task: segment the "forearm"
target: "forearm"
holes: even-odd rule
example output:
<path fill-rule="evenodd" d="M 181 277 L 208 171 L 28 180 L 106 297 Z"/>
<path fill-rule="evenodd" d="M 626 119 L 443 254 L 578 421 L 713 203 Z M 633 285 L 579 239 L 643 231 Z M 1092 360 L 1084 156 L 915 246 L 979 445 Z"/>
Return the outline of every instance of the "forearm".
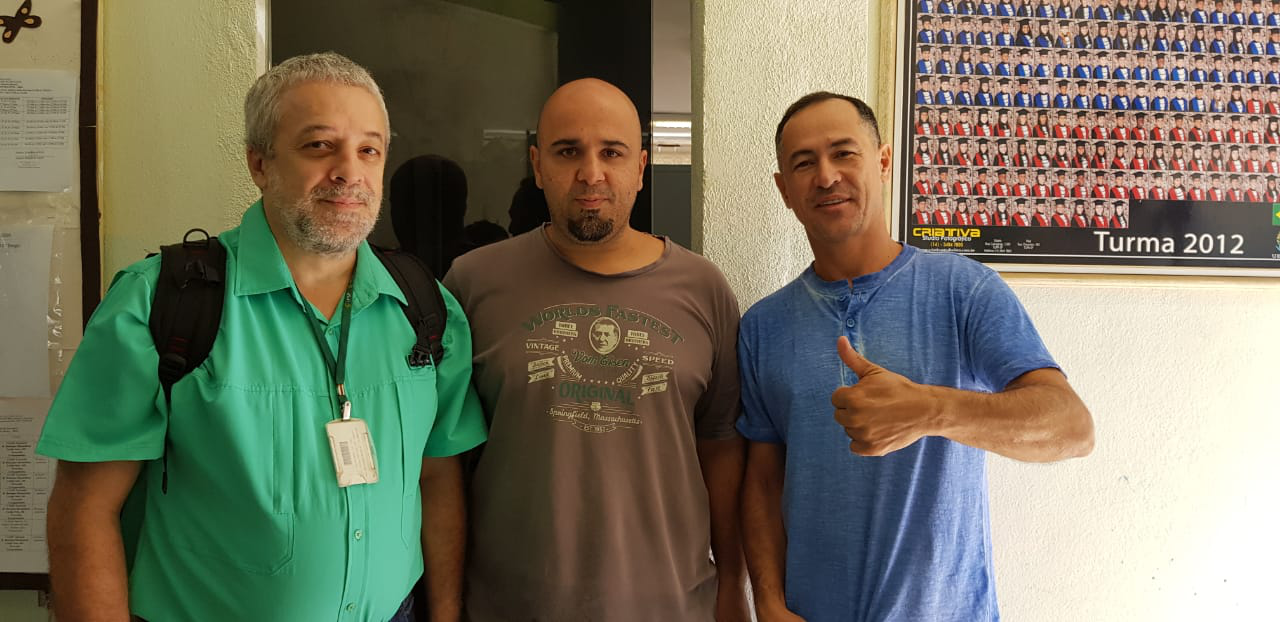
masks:
<path fill-rule="evenodd" d="M 130 617 L 128 585 L 123 542 L 119 522 L 120 507 L 138 471 L 137 463 L 114 463 L 99 465 L 72 465 L 59 462 L 57 479 L 49 501 L 47 529 L 52 599 L 57 619 L 74 622 L 127 622 Z M 79 474 L 87 468 L 100 471 L 111 470 L 128 480 L 116 480 L 121 486 L 106 485 L 96 489 L 97 493 L 120 490 L 119 494 L 91 494 L 92 480 L 82 480 Z"/>
<path fill-rule="evenodd" d="M 785 580 L 786 538 L 782 516 L 783 470 L 784 464 L 781 457 L 783 446 L 763 443 L 750 443 L 748 451 L 746 473 L 742 488 L 742 531 L 750 536 L 742 540 L 757 611 L 763 621 L 770 611 L 785 610 Z"/>
<path fill-rule="evenodd" d="M 423 509 L 422 536 L 425 580 L 430 618 L 434 621 L 455 621 L 460 619 L 462 602 L 462 580 L 466 542 L 466 513 L 461 464 L 458 457 L 428 458 L 424 462 L 421 484 Z"/>
<path fill-rule="evenodd" d="M 929 387 L 929 397 L 937 410 L 933 418 L 933 434 L 1021 461 L 1034 462 L 1048 462 L 1087 455 L 1093 448 L 1094 439 L 1092 418 L 1086 407 L 1057 370 L 1043 369 L 1025 374 L 999 393 L 981 393 L 934 386 Z"/>
<path fill-rule="evenodd" d="M 744 453 L 744 442 L 740 437 L 728 440 L 710 441 L 698 441 L 698 453 L 709 501 L 711 547 L 715 560 L 721 592 L 727 588 L 734 589 L 745 599 L 744 587 L 746 575 L 739 516 L 740 496 L 745 458 Z"/>

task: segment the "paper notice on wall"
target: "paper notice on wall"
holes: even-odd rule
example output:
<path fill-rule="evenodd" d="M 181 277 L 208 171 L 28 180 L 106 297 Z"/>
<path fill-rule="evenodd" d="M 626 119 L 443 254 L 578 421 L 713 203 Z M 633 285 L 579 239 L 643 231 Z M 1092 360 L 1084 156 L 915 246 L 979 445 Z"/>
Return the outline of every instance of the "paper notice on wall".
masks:
<path fill-rule="evenodd" d="M 48 326 L 51 254 L 53 225 L 19 226 L 0 226 L 0 397 L 50 397 Z"/>
<path fill-rule="evenodd" d="M 47 573 L 46 510 L 54 476 L 55 460 L 35 455 L 34 450 L 51 400 L 12 400 L 0 399 L 0 572 Z"/>
<path fill-rule="evenodd" d="M 27 191 L 60 192 L 68 190 L 73 186 L 75 172 L 74 147 L 76 128 L 76 102 L 77 76 L 69 71 L 0 69 L 0 191 Z"/>

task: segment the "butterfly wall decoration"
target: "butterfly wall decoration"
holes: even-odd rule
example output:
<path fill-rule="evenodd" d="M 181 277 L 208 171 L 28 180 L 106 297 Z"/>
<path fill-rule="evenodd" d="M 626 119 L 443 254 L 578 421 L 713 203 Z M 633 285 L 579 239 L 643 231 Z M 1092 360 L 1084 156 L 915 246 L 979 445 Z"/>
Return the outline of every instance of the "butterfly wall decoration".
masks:
<path fill-rule="evenodd" d="M 0 27 L 3 27 L 3 33 L 0 38 L 6 44 L 11 43 L 16 37 L 21 28 L 38 28 L 42 23 L 42 19 L 38 16 L 32 14 L 32 0 L 24 0 L 14 16 L 0 15 Z"/>

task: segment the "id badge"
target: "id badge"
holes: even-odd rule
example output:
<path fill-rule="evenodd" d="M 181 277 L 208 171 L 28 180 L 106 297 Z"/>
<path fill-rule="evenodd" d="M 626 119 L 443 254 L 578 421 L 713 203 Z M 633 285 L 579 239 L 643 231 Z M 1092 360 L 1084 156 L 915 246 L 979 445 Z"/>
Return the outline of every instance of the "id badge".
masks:
<path fill-rule="evenodd" d="M 372 442 L 366 423 L 362 420 L 352 418 L 331 421 L 325 425 L 329 439 L 339 488 L 359 484 L 370 484 L 378 482 L 378 470 Z"/>

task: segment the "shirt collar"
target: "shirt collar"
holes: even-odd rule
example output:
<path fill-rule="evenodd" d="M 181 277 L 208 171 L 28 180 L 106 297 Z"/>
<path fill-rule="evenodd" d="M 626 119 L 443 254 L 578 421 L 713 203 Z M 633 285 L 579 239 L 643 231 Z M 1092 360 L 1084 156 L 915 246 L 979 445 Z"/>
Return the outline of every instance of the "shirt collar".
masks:
<path fill-rule="evenodd" d="M 862 292 L 874 289 L 885 283 L 905 267 L 919 251 L 914 247 L 907 244 L 902 244 L 901 250 L 888 266 L 878 272 L 857 277 L 850 282 L 846 280 L 826 281 L 817 275 L 811 263 L 801 276 L 801 280 L 811 292 L 826 298 L 839 299 L 848 297 L 851 291 L 856 292 Z"/>
<path fill-rule="evenodd" d="M 238 232 L 239 238 L 234 295 L 244 296 L 271 292 L 294 287 L 294 281 L 266 219 L 262 200 L 258 199 L 244 214 Z M 370 247 L 367 241 L 362 241 L 357 250 L 357 259 L 353 282 L 353 308 L 359 309 L 369 305 L 381 294 L 393 297 L 403 305 L 406 301 L 404 294 Z"/>

